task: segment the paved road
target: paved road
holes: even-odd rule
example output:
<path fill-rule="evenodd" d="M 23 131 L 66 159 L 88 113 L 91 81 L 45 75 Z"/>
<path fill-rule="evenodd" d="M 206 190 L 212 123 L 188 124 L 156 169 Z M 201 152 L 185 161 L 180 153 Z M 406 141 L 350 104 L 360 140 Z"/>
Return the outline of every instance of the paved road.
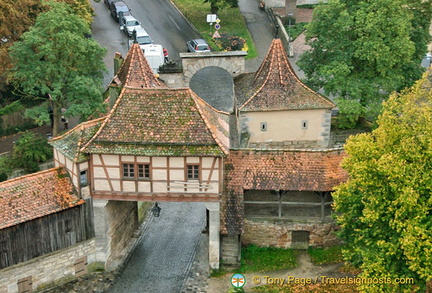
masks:
<path fill-rule="evenodd" d="M 152 218 L 145 232 L 123 271 L 113 286 L 108 293 L 174 293 L 179 292 L 186 277 L 195 255 L 196 247 L 198 245 L 205 219 L 205 207 L 203 203 L 173 203 L 160 203 L 161 213 L 159 218 Z"/>

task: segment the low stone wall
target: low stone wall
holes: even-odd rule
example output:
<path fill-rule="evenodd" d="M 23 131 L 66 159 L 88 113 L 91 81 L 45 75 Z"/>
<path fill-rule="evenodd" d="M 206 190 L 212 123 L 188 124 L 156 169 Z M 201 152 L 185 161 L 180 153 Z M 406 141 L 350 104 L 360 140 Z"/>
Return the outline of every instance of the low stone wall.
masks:
<path fill-rule="evenodd" d="M 32 286 L 33 290 L 48 287 L 48 285 L 63 280 L 70 280 L 75 278 L 75 261 L 83 256 L 87 256 L 87 262 L 90 263 L 95 262 L 95 239 L 90 239 L 69 247 L 16 265 L 0 270 L 0 293 L 14 293 L 18 292 L 18 285 L 17 283 L 19 279 L 31 276 L 32 280 Z"/>
<path fill-rule="evenodd" d="M 245 219 L 244 222 L 244 233 L 242 236 L 242 245 L 248 245 L 253 244 L 262 247 L 292 248 L 292 231 L 309 231 L 309 245 L 316 247 L 326 247 L 339 244 L 340 240 L 336 237 L 335 232 L 338 226 L 333 222 L 320 223 L 322 222 L 313 223 L 285 222 L 280 220 L 270 221 L 260 221 Z"/>

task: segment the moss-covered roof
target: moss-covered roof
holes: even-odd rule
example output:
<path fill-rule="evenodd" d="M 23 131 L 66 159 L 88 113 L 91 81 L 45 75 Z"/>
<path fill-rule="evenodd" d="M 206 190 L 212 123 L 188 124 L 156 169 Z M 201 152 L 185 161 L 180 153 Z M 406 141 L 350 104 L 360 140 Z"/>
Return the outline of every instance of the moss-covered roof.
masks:
<path fill-rule="evenodd" d="M 240 111 L 271 111 L 286 110 L 309 109 L 330 109 L 335 106 L 331 101 L 312 90 L 300 81 L 291 66 L 280 39 L 274 39 L 266 56 L 256 74 L 245 74 L 235 79 L 235 88 L 238 107 Z"/>
<path fill-rule="evenodd" d="M 228 152 L 229 145 L 227 115 L 212 108 L 198 97 L 189 88 L 179 89 L 135 89 L 126 87 L 122 91 L 115 105 L 94 136 L 80 151 L 90 153 L 98 153 L 156 155 L 160 152 L 166 155 L 220 155 Z M 222 118 L 226 116 L 226 121 Z"/>
<path fill-rule="evenodd" d="M 80 199 L 65 169 L 60 168 L 51 169 L 19 177 L 6 181 L 0 183 L 0 229 L 2 229 L 51 214 L 83 204 L 84 200 Z"/>
<path fill-rule="evenodd" d="M 105 118 L 104 117 L 97 119 L 88 121 L 80 124 L 74 128 L 62 135 L 54 138 L 48 142 L 53 146 L 53 147 L 66 157 L 71 160 L 78 163 L 87 160 L 87 155 L 79 150 L 80 148 L 90 140 L 100 127 Z"/>

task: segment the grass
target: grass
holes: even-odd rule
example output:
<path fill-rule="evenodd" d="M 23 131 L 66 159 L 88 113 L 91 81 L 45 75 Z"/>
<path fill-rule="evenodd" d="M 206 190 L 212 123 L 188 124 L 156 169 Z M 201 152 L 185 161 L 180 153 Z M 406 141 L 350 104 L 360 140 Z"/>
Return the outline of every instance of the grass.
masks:
<path fill-rule="evenodd" d="M 296 255 L 293 249 L 285 249 L 270 247 L 258 247 L 254 245 L 250 245 L 242 249 L 242 258 L 241 263 L 240 272 L 265 272 L 283 269 L 287 269 L 292 268 L 296 266 Z"/>
<path fill-rule="evenodd" d="M 285 29 L 292 41 L 296 39 L 305 29 L 305 26 L 309 23 L 305 22 L 301 22 L 290 26 L 288 25 L 285 26 Z"/>
<path fill-rule="evenodd" d="M 215 31 L 214 27 L 209 25 L 206 21 L 206 15 L 210 13 L 210 3 L 205 3 L 201 0 L 173 0 L 174 3 L 183 14 L 195 27 L 202 36 L 215 51 L 219 50 L 211 37 Z M 255 58 L 257 56 L 257 52 L 250 34 L 247 28 L 246 23 L 238 7 L 227 7 L 219 9 L 218 16 L 220 20 L 221 29 L 219 31 L 220 34 L 227 33 L 232 36 L 239 36 L 246 40 L 248 51 L 247 59 Z"/>
<path fill-rule="evenodd" d="M 311 247 L 308 249 L 308 253 L 310 257 L 313 264 L 318 265 L 324 265 L 338 263 L 343 262 L 342 251 L 346 247 L 343 245 L 339 245 L 341 246 L 334 246 L 326 248 L 317 248 Z"/>

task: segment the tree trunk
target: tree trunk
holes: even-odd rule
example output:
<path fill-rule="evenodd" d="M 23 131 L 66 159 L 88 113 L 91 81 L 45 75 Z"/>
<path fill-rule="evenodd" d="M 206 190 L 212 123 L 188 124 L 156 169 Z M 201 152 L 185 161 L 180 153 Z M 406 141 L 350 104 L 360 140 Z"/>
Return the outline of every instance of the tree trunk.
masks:
<path fill-rule="evenodd" d="M 55 137 L 58 135 L 59 131 L 59 127 L 61 114 L 60 111 L 60 107 L 58 106 L 54 103 L 52 103 L 53 109 L 53 137 Z"/>

